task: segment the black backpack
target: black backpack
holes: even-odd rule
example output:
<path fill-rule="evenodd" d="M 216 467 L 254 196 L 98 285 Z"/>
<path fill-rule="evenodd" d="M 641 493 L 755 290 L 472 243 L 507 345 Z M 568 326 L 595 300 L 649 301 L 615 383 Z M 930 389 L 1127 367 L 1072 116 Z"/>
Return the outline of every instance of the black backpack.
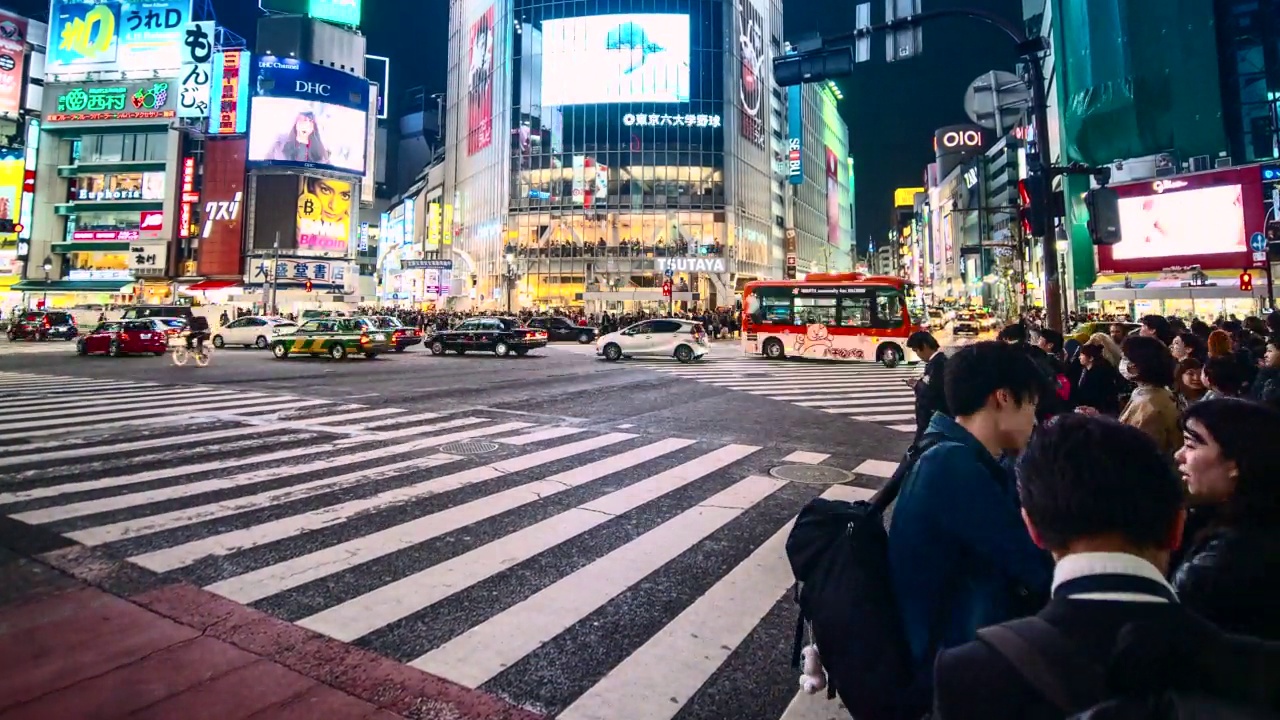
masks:
<path fill-rule="evenodd" d="M 1023 679 L 1046 700 L 1059 709 L 1067 720 L 1277 720 L 1277 715 L 1266 708 L 1250 707 L 1202 694 L 1167 691 L 1147 696 L 1115 697 L 1107 689 L 1104 669 L 1082 657 L 1068 639 L 1048 622 L 1034 616 L 982 629 L 978 634 L 979 639 L 1009 661 Z"/>
<path fill-rule="evenodd" d="M 793 652 L 793 664 L 798 667 L 807 628 L 828 676 L 828 698 L 838 695 L 846 708 L 859 720 L 918 720 L 928 709 L 928 699 L 913 697 L 910 690 L 915 680 L 914 663 L 892 587 L 888 555 L 888 535 L 882 518 L 918 459 L 930 448 L 946 440 L 941 434 L 931 433 L 910 449 L 889 482 L 870 500 L 853 503 L 816 498 L 809 502 L 799 514 L 786 542 L 787 557 L 797 582 L 794 595 L 800 609 Z"/>

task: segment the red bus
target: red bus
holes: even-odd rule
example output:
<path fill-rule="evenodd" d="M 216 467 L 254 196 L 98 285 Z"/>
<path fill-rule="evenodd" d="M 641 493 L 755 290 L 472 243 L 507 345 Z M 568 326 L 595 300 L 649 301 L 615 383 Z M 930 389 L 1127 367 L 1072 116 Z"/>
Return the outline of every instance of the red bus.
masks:
<path fill-rule="evenodd" d="M 742 334 L 744 351 L 749 354 L 762 354 L 771 359 L 795 357 L 853 361 L 875 361 L 891 368 L 902 362 L 919 362 L 918 358 L 907 348 L 906 340 L 913 332 L 926 329 L 922 319 L 912 318 L 907 302 L 911 284 L 898 277 L 848 274 L 809 274 L 805 280 L 758 281 L 747 283 L 743 291 Z"/>

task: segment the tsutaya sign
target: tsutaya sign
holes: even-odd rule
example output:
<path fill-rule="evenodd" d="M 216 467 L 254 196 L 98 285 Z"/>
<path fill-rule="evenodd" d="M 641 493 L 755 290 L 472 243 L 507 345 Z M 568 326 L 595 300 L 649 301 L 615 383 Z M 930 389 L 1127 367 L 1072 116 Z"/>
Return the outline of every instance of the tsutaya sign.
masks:
<path fill-rule="evenodd" d="M 727 264 L 724 258 L 699 258 L 678 257 L 674 258 L 655 258 L 655 269 L 659 272 L 664 272 L 668 270 L 675 272 L 689 272 L 722 273 L 727 272 Z"/>
<path fill-rule="evenodd" d="M 668 126 L 707 127 L 720 128 L 722 123 L 720 115 L 694 114 L 677 115 L 659 114 L 636 114 L 628 113 L 623 116 L 623 124 L 627 126 Z"/>

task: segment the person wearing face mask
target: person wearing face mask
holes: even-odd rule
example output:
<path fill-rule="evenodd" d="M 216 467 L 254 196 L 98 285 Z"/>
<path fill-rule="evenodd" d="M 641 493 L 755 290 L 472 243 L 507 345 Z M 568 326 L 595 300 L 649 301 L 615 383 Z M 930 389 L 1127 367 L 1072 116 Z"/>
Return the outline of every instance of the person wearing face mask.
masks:
<path fill-rule="evenodd" d="M 1280 637 L 1280 544 L 1280 455 L 1270 443 L 1280 436 L 1280 411 L 1245 400 L 1227 398 L 1200 402 L 1188 408 L 1183 420 L 1183 444 L 1175 456 L 1188 490 L 1193 515 L 1188 521 L 1187 542 L 1170 579 L 1182 602 L 1226 631 L 1277 641 Z"/>
<path fill-rule="evenodd" d="M 1169 388 L 1174 384 L 1176 364 L 1167 346 L 1154 336 L 1132 336 L 1127 339 L 1122 347 L 1121 375 L 1135 385 L 1134 391 L 1119 418 L 1120 422 L 1141 429 L 1153 438 L 1163 451 L 1171 455 L 1181 446 L 1180 413 L 1177 401 Z"/>

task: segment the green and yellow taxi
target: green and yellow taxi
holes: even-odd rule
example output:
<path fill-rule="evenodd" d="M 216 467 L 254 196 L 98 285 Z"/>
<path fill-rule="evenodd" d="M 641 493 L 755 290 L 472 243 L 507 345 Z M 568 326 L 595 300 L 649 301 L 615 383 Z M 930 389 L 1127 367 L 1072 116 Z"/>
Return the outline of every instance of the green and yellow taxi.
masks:
<path fill-rule="evenodd" d="M 328 317 L 306 320 L 292 334 L 275 336 L 271 342 L 271 351 L 277 359 L 285 359 L 292 355 L 325 356 L 338 360 L 354 354 L 360 354 L 371 359 L 389 349 L 388 335 L 363 318 Z"/>

